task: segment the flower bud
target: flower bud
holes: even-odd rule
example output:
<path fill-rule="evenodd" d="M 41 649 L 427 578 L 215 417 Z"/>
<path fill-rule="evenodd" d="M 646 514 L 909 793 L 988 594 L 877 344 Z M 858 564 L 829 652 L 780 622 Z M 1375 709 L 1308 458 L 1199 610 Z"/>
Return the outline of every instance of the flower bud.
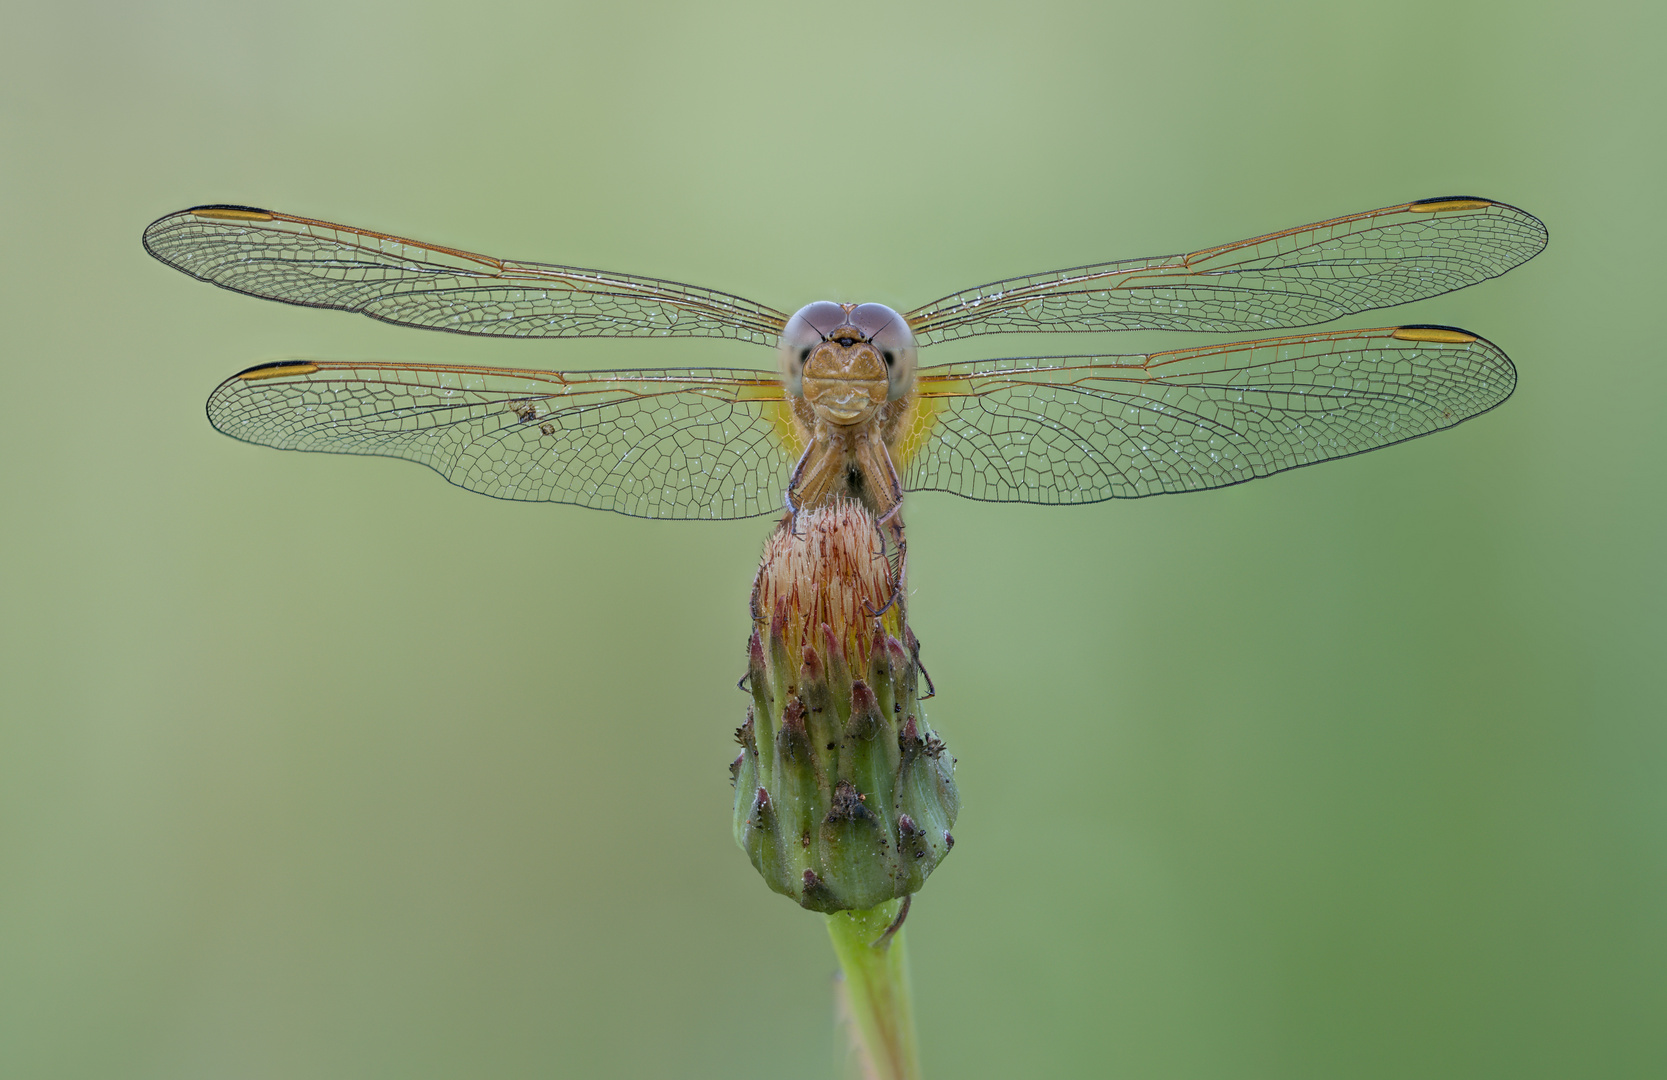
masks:
<path fill-rule="evenodd" d="M 858 504 L 840 503 L 797 514 L 768 540 L 753 591 L 754 629 L 748 645 L 748 678 L 754 701 L 736 737 L 743 751 L 733 764 L 736 839 L 771 888 L 816 911 L 864 910 L 918 890 L 954 842 L 949 830 L 958 810 L 952 758 L 928 726 L 918 698 L 918 646 L 907 627 L 902 590 L 870 513 Z"/>

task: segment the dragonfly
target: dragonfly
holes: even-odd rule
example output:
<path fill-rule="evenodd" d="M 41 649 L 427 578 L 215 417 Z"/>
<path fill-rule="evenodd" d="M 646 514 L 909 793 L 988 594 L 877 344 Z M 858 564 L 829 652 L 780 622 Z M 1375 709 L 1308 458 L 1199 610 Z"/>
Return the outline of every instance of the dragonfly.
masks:
<path fill-rule="evenodd" d="M 574 504 L 646 518 L 737 519 L 855 499 L 894 526 L 906 492 L 940 491 L 991 502 L 1077 504 L 1217 488 L 1443 431 L 1504 402 L 1517 382 L 1511 359 L 1483 336 L 1456 327 L 1418 324 L 1241 340 L 1145 354 L 1013 357 L 918 367 L 920 347 L 990 333 L 1153 329 L 1237 334 L 1302 327 L 1450 292 L 1508 272 L 1545 248 L 1546 227 L 1528 212 L 1492 199 L 1458 195 L 1399 204 L 1180 254 L 1093 264 L 989 282 L 902 312 L 880 303 L 812 302 L 789 314 L 739 296 L 667 280 L 490 256 L 255 207 L 203 205 L 158 218 L 142 236 L 150 255 L 200 280 L 255 297 L 355 312 L 401 326 L 511 338 L 720 337 L 774 348 L 777 370 L 714 368 L 576 371 L 354 360 L 285 359 L 248 368 L 221 382 L 206 402 L 211 425 L 236 439 L 281 449 L 395 457 L 424 464 L 455 485 L 500 499 Z"/>

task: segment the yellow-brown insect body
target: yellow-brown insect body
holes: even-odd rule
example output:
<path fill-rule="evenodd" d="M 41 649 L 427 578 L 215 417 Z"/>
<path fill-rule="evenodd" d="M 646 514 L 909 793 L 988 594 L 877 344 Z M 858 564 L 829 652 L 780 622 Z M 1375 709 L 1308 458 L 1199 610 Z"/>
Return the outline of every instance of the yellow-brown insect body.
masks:
<path fill-rule="evenodd" d="M 801 392 L 792 398 L 795 418 L 805 450 L 788 486 L 788 503 L 794 511 L 829 505 L 846 498 L 863 504 L 881 521 L 894 517 L 904 495 L 890 452 L 902 427 L 899 421 L 913 403 L 912 369 L 898 373 L 896 353 L 885 349 L 859 327 L 846 322 L 826 332 L 826 337 L 803 353 L 797 381 Z M 899 387 L 900 374 L 908 381 Z"/>

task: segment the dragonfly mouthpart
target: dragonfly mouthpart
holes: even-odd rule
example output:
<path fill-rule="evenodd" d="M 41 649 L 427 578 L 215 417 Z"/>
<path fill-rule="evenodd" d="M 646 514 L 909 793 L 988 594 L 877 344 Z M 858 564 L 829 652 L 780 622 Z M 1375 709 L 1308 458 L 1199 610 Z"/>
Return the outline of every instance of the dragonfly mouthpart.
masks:
<path fill-rule="evenodd" d="M 864 423 L 873 417 L 889 396 L 890 384 L 888 368 L 878 349 L 869 341 L 848 337 L 835 337 L 814 347 L 801 372 L 802 394 L 818 415 L 827 421 L 842 426 Z"/>

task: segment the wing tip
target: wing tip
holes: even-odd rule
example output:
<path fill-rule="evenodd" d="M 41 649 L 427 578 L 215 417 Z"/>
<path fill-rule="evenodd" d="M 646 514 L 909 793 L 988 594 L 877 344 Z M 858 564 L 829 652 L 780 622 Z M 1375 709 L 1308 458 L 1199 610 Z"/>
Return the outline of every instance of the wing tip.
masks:
<path fill-rule="evenodd" d="M 1515 205 L 1484 197 L 1471 195 L 1450 195 L 1416 200 L 1405 205 L 1406 209 L 1420 212 L 1441 213 L 1495 207 L 1519 216 L 1537 228 L 1541 236 L 1540 244 L 1535 253 L 1544 249 L 1549 239 L 1549 231 L 1544 222 L 1535 215 Z"/>
<path fill-rule="evenodd" d="M 146 226 L 142 234 L 142 243 L 147 253 L 168 265 L 180 265 L 156 247 L 154 242 L 161 231 L 182 218 L 194 218 L 207 220 L 260 222 L 276 220 L 277 214 L 266 209 L 238 204 L 204 204 L 163 215 Z"/>
<path fill-rule="evenodd" d="M 1517 384 L 1517 370 L 1514 362 L 1502 348 L 1490 340 L 1463 328 L 1434 324 L 1411 324 L 1393 329 L 1390 336 L 1399 340 L 1440 344 L 1474 344 L 1482 347 L 1484 354 L 1492 358 L 1492 362 L 1503 365 L 1508 381 L 1507 389 L 1496 401 L 1479 411 L 1460 419 L 1468 419 L 1498 406 L 1513 394 Z"/>

